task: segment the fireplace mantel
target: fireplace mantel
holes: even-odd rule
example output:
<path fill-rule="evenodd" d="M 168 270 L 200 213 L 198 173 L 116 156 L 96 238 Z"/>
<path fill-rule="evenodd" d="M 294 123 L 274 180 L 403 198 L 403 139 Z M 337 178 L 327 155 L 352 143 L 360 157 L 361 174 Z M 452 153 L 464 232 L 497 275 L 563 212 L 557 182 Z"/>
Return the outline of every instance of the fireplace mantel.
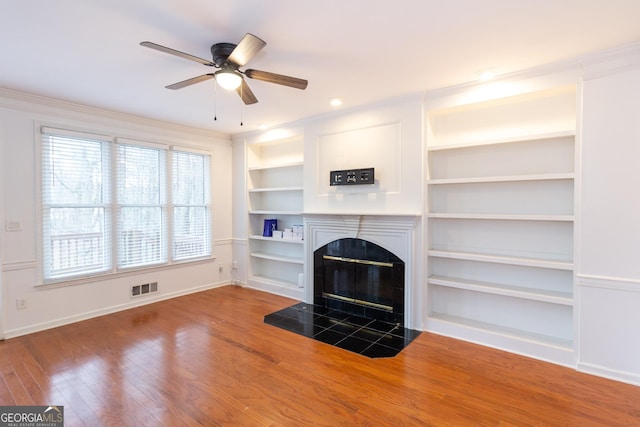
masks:
<path fill-rule="evenodd" d="M 400 212 L 391 212 L 387 211 L 383 212 L 368 212 L 364 213 L 360 212 L 314 212 L 306 211 L 301 214 L 307 216 L 318 216 L 349 217 L 362 217 L 366 216 L 377 217 L 400 217 L 411 218 L 420 217 L 422 214 L 418 212 L 414 213 Z"/>
<path fill-rule="evenodd" d="M 305 301 L 311 303 L 313 299 L 313 254 L 315 250 L 332 241 L 343 238 L 358 238 L 370 241 L 392 252 L 405 262 L 406 269 L 405 280 L 405 327 L 421 330 L 423 326 L 421 316 L 424 298 L 420 279 L 421 275 L 421 264 L 422 251 L 416 247 L 416 238 L 421 226 L 421 214 L 395 213 L 315 213 L 305 212 L 303 216 L 305 233 L 305 276 L 306 280 L 305 293 Z"/>

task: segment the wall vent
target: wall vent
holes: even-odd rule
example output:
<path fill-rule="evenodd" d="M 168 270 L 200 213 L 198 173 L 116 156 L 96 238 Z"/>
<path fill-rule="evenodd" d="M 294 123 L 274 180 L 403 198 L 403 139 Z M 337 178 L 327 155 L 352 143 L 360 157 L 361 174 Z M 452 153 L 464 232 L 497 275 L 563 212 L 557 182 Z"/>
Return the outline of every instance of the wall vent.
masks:
<path fill-rule="evenodd" d="M 131 288 L 131 294 L 130 292 L 131 297 L 137 297 L 151 293 L 156 293 L 158 290 L 158 282 L 152 282 L 139 285 L 133 285 Z"/>

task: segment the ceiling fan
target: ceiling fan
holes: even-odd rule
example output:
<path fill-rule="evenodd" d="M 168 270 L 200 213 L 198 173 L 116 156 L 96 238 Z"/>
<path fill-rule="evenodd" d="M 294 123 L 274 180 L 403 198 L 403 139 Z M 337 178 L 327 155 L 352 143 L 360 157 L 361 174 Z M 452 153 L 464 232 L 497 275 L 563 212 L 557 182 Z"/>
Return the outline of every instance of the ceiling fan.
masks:
<path fill-rule="evenodd" d="M 266 46 L 266 42 L 252 34 L 247 33 L 237 45 L 230 43 L 217 43 L 211 46 L 212 61 L 147 41 L 143 41 L 139 45 L 167 53 L 208 66 L 220 69 L 212 73 L 208 73 L 166 86 L 167 89 L 180 89 L 190 85 L 214 78 L 219 85 L 228 90 L 236 90 L 245 105 L 257 103 L 257 99 L 245 81 L 243 75 L 250 78 L 304 90 L 309 82 L 303 79 L 254 69 L 247 69 L 243 71 L 239 70 L 261 50 Z"/>

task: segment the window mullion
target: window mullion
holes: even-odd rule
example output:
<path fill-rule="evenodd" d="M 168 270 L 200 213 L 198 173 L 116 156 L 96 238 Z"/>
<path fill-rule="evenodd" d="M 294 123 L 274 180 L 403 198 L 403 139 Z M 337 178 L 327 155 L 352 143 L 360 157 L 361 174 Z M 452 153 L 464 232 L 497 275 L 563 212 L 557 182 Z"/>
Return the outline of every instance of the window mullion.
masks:
<path fill-rule="evenodd" d="M 110 190 L 111 222 L 110 232 L 111 234 L 111 271 L 115 273 L 118 271 L 119 248 L 118 239 L 120 223 L 119 222 L 120 213 L 118 202 L 119 202 L 117 189 L 119 180 L 119 173 L 118 166 L 120 159 L 117 144 L 111 144 L 111 178 L 109 190 Z"/>
<path fill-rule="evenodd" d="M 173 219 L 173 178 L 173 155 L 167 155 L 166 159 L 165 188 L 165 193 L 166 197 L 165 202 L 166 224 L 166 231 L 167 235 L 166 238 L 167 244 L 166 248 L 167 252 L 167 256 L 169 263 L 174 263 L 174 235 L 175 233 Z"/>

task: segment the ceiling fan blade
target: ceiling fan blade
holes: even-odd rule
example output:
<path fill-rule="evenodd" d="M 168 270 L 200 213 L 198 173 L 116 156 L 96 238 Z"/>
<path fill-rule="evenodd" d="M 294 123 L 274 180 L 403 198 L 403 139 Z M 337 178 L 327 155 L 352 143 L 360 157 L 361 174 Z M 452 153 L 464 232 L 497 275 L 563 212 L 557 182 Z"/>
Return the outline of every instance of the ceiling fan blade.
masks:
<path fill-rule="evenodd" d="M 147 41 L 143 41 L 139 45 L 146 47 L 177 56 L 185 59 L 200 63 L 204 65 L 211 66 L 215 66 L 215 64 L 211 61 L 170 48 L 151 42 Z"/>
<path fill-rule="evenodd" d="M 214 77 L 214 73 L 206 74 L 192 78 L 179 82 L 166 86 L 167 89 L 173 89 L 171 90 L 179 89 L 210 79 Z"/>
<path fill-rule="evenodd" d="M 240 67 L 243 66 L 263 48 L 266 46 L 266 42 L 254 35 L 247 33 L 241 40 L 228 57 L 228 61 Z"/>
<path fill-rule="evenodd" d="M 235 90 L 240 96 L 245 105 L 250 105 L 258 102 L 258 101 L 254 94 L 249 87 L 243 78 L 241 85 Z"/>
<path fill-rule="evenodd" d="M 245 71 L 245 75 L 250 78 L 254 79 L 268 82 L 282 85 L 303 90 L 307 87 L 309 81 L 302 79 L 288 76 L 259 70 L 249 69 Z"/>

